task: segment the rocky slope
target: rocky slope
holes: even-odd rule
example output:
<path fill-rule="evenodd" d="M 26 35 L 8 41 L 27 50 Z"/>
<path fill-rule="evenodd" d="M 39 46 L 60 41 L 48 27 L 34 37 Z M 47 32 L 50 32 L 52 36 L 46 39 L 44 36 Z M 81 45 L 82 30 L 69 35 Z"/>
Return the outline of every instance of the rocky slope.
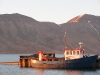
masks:
<path fill-rule="evenodd" d="M 60 37 L 60 32 L 60 28 L 57 24 L 48 22 L 39 22 L 29 17 L 23 15 L 17 14 L 3 14 L 5 15 L 0 15 L 0 53 L 32 53 L 37 52 L 37 50 L 41 49 L 45 51 L 55 51 L 57 50 L 55 46 L 58 45 L 57 49 L 58 47 L 59 49 L 61 42 L 60 38 L 56 38 L 59 37 Z"/>
<path fill-rule="evenodd" d="M 56 23 L 46 22 L 40 22 L 35 20 L 35 19 L 19 14 L 15 13 L 17 14 L 6 14 L 0 15 L 0 53 L 35 53 L 40 49 L 44 51 L 45 52 L 52 52 L 63 53 L 64 41 L 63 34 L 64 36 L 64 31 L 66 28 L 67 34 L 67 39 L 70 44 L 72 44 L 73 47 L 79 47 L 78 44 L 78 42 L 82 41 L 84 44 L 84 48 L 85 48 L 87 53 L 99 53 L 100 45 L 100 34 L 99 36 L 100 28 L 100 18 L 99 16 L 89 15 L 88 14 L 80 15 L 70 20 L 66 23 L 60 25 L 54 24 Z"/>
<path fill-rule="evenodd" d="M 73 46 L 77 46 L 77 42 L 79 42 L 79 41 L 84 43 L 84 47 L 87 53 L 99 53 L 100 51 L 99 52 L 100 48 L 100 33 L 99 35 L 100 29 L 100 17 L 98 16 L 91 15 L 85 14 L 84 15 L 80 15 L 68 21 L 67 23 L 61 24 L 62 30 L 66 29 L 67 31 L 67 39 Z"/>

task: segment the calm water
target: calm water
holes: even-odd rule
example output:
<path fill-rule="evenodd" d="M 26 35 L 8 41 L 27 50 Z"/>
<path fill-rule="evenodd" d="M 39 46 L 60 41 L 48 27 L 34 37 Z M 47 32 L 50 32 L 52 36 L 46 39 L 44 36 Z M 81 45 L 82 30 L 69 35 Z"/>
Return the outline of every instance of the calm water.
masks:
<path fill-rule="evenodd" d="M 91 69 L 79 70 L 70 70 L 56 69 L 41 69 L 27 68 L 22 68 L 18 65 L 1 65 L 0 63 L 0 75 L 100 75 L 100 69 L 93 69 L 95 70 Z M 19 61 L 19 56 L 23 54 L 17 55 L 19 54 L 0 54 L 0 62 L 3 62 L 8 61 L 6 62 L 11 61 Z"/>

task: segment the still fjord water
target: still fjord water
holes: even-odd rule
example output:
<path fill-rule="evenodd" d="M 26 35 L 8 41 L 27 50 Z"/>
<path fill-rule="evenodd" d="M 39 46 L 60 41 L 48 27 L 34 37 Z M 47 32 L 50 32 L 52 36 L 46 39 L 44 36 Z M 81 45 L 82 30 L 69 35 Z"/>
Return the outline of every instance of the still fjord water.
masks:
<path fill-rule="evenodd" d="M 22 68 L 18 65 L 4 65 L 0 64 L 0 75 L 100 75 L 100 69 L 88 69 L 76 70 L 72 70 L 58 69 L 41 69 L 27 68 Z M 8 62 L 19 61 L 19 56 L 23 54 L 0 54 L 0 62 Z M 62 55 L 58 55 L 56 56 L 60 56 Z"/>

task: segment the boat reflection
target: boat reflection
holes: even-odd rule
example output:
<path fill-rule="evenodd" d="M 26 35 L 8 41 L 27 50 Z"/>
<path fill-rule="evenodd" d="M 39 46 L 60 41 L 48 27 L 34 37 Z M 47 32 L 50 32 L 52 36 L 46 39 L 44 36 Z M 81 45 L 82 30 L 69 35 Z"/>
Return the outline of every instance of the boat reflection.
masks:
<path fill-rule="evenodd" d="M 82 75 L 82 71 L 74 70 L 65 70 L 64 73 L 64 75 Z"/>
<path fill-rule="evenodd" d="M 37 69 L 37 71 L 38 75 L 44 75 L 44 71 L 46 70 L 41 69 Z"/>
<path fill-rule="evenodd" d="M 69 70 L 57 69 L 34 69 L 37 71 L 37 75 L 45 75 L 45 74 L 49 75 L 56 74 L 54 75 L 58 74 L 57 75 L 61 75 L 63 71 L 63 75 L 83 75 L 82 72 L 83 71 L 77 70 Z M 59 72 L 60 73 L 58 73 L 58 72 Z"/>

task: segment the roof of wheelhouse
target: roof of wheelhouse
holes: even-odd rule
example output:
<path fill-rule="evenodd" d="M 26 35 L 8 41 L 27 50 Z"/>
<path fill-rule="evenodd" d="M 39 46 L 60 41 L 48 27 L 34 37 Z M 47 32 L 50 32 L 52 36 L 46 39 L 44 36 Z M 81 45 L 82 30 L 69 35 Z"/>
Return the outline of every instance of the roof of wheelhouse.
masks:
<path fill-rule="evenodd" d="M 64 51 L 85 51 L 83 50 L 85 49 L 81 48 L 69 49 L 65 48 L 67 49 L 64 49 Z"/>

